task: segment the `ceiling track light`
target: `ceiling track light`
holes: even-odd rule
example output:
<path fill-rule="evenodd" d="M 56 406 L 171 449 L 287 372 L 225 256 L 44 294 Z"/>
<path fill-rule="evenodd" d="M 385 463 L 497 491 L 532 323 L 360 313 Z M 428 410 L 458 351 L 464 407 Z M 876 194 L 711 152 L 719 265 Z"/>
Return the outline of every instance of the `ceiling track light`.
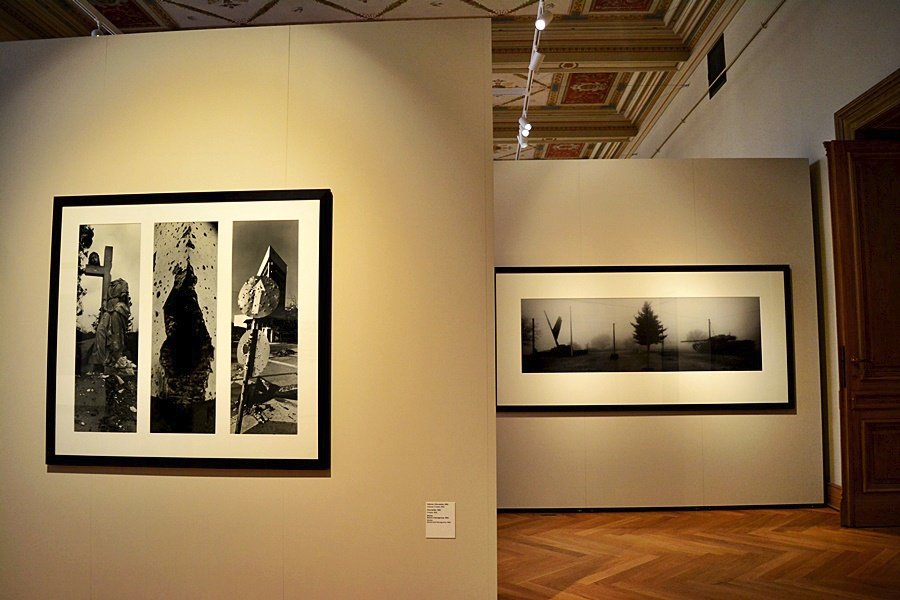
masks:
<path fill-rule="evenodd" d="M 531 55 L 528 67 L 527 81 L 524 92 L 522 113 L 518 121 L 519 131 L 516 138 L 517 142 L 515 160 L 519 160 L 522 149 L 528 146 L 526 138 L 531 134 L 532 126 L 527 119 L 527 114 L 531 88 L 536 74 L 540 68 L 545 57 L 538 49 L 541 33 L 551 21 L 553 17 L 552 13 L 544 8 L 544 0 L 538 0 L 538 7 Z"/>
<path fill-rule="evenodd" d="M 544 31 L 552 20 L 554 16 L 550 10 L 545 10 L 543 1 L 541 0 L 538 5 L 538 10 L 535 23 L 535 28 L 539 31 Z"/>

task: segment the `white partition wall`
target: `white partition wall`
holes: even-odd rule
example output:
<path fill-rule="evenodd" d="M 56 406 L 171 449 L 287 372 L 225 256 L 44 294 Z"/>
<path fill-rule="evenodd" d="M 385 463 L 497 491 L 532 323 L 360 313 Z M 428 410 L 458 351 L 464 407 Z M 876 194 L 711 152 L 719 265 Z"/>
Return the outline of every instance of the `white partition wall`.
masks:
<path fill-rule="evenodd" d="M 819 503 L 823 501 L 823 454 L 811 197 L 805 159 L 713 160 L 550 161 L 495 164 L 495 257 L 497 266 L 755 264 L 790 264 L 792 274 L 797 406 L 793 413 L 707 414 L 498 413 L 497 425 L 498 505 L 502 508 L 715 506 Z"/>
<path fill-rule="evenodd" d="M 12 598 L 360 598 L 496 598 L 495 483 L 491 299 L 490 22 L 468 20 L 235 29 L 0 44 L 0 271 L 8 289 L 1 301 L 6 341 L 0 345 L 0 596 Z M 46 468 L 44 461 L 45 379 L 52 197 L 56 195 L 330 187 L 334 195 L 332 470 L 327 476 L 286 473 Z M 457 539 L 425 540 L 425 502 L 456 501 Z"/>

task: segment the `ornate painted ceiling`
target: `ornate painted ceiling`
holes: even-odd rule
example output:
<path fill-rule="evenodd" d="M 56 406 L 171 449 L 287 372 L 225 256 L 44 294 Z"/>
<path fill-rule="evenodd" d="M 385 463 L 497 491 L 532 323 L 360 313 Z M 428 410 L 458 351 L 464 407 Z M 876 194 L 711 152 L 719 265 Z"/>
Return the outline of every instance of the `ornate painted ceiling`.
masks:
<path fill-rule="evenodd" d="M 544 0 L 556 17 L 542 35 L 539 50 L 546 56 L 530 90 L 528 118 L 534 126 L 528 147 L 519 154 L 524 159 L 629 158 L 704 56 L 745 0 Z M 1 0 L 0 5 L 0 41 L 91 35 L 97 24 L 89 12 L 109 31 L 121 34 L 172 30 L 356 21 L 469 18 L 492 19 L 494 143 L 494 156 L 496 160 L 514 159 L 528 65 L 531 54 L 537 0 Z"/>

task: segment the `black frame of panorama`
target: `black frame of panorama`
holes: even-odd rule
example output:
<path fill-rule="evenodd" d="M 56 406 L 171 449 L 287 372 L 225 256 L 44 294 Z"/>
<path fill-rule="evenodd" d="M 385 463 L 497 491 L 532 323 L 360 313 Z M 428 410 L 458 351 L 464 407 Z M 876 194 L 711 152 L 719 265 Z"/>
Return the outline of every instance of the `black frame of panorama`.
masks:
<path fill-rule="evenodd" d="M 698 413 L 795 411 L 796 397 L 791 278 L 790 266 L 782 264 L 767 265 L 722 265 L 499 267 L 495 267 L 495 298 L 498 304 L 495 314 L 495 338 L 497 361 L 497 412 L 615 412 Z M 511 324 L 503 340 L 500 336 L 498 322 L 513 318 L 501 312 L 497 280 L 506 275 L 596 274 L 635 273 L 653 274 L 658 273 L 747 273 L 769 272 L 780 273 L 783 286 L 785 349 L 786 397 L 758 402 L 674 403 L 635 403 L 619 404 L 612 402 L 575 403 L 554 399 L 539 403 L 519 403 L 500 399 L 509 396 L 503 388 L 501 371 L 507 363 L 512 364 Z M 556 343 L 555 350 L 568 349 L 573 362 L 578 363 L 578 353 L 586 351 L 576 342 L 569 344 L 568 324 L 571 315 L 543 314 L 542 303 L 564 303 L 568 300 L 588 302 L 605 300 L 601 295 L 579 297 L 549 290 L 546 294 L 516 297 L 516 321 L 521 321 L 521 328 L 515 333 L 520 337 L 515 341 L 517 372 L 512 376 L 526 379 L 548 375 L 578 378 L 587 387 L 591 386 L 585 376 L 599 377 L 628 375 L 632 377 L 650 377 L 661 374 L 697 373 L 760 372 L 769 358 L 761 356 L 762 365 L 731 368 L 642 369 L 590 368 L 567 368 L 553 365 L 553 349 L 546 351 L 544 364 L 537 365 L 535 359 L 527 357 L 529 344 L 534 344 L 534 337 L 528 340 L 525 306 L 538 311 L 541 332 L 537 337 L 543 344 Z M 660 300 L 659 296 L 640 296 L 628 294 L 622 296 L 610 295 L 613 303 L 630 300 L 637 303 L 630 320 L 623 323 L 618 335 L 622 347 L 630 343 L 636 329 L 632 323 L 639 312 L 643 312 L 642 301 Z M 728 343 L 741 342 L 730 335 L 708 335 L 705 341 L 710 345 L 726 338 Z M 714 297 L 681 295 L 661 298 L 669 301 L 717 299 Z M 767 335 L 765 323 L 760 325 L 757 310 L 757 327 L 761 329 L 756 338 L 757 351 L 762 354 L 759 337 Z M 721 296 L 721 300 L 751 300 L 740 295 L 726 295 Z M 688 340 L 685 332 L 680 330 L 678 342 L 701 342 L 705 340 Z M 615 353 L 615 349 L 603 348 L 605 356 Z M 562 319 L 561 329 L 557 317 Z"/>
<path fill-rule="evenodd" d="M 54 197 L 53 209 L 48 334 L 46 417 L 46 464 L 71 466 L 310 470 L 329 472 L 331 456 L 331 332 L 333 199 L 329 189 L 297 189 L 285 190 L 193 192 Z M 212 434 L 191 430 L 172 433 L 137 430 L 125 419 L 107 419 L 102 429 L 78 429 L 78 413 L 72 434 L 72 407 L 78 407 L 78 391 L 71 381 L 73 363 L 76 379 L 81 372 L 105 374 L 93 376 L 97 383 L 115 378 L 107 373 L 121 373 L 119 380 L 137 379 L 129 387 L 129 399 L 137 393 L 138 408 L 152 401 L 143 397 L 151 388 L 152 356 L 138 358 L 137 341 L 130 340 L 120 371 L 109 370 L 117 365 L 101 356 L 97 359 L 93 340 L 87 372 L 82 364 L 85 343 L 78 335 L 84 292 L 81 283 L 85 273 L 93 286 L 103 276 L 101 314 L 114 305 L 129 321 L 126 327 L 147 351 L 152 332 L 142 329 L 154 320 L 155 290 L 139 288 L 137 272 L 154 270 L 147 274 L 156 283 L 156 239 L 151 246 L 138 235 L 100 243 L 90 257 L 83 251 L 85 230 L 113 224 L 138 223 L 144 233 L 160 224 L 179 226 L 186 231 L 182 244 L 191 247 L 188 266 L 212 270 L 205 299 L 200 297 L 200 282 L 190 286 L 198 309 L 195 322 L 215 323 L 215 319 L 231 320 L 231 315 L 214 315 L 232 306 L 231 298 L 218 298 L 215 276 L 229 278 L 234 265 L 222 260 L 221 240 L 211 242 L 209 266 L 197 267 L 189 261 L 200 262 L 201 241 L 218 237 L 220 224 L 267 219 L 300 222 L 299 240 L 305 250 L 297 267 L 305 300 L 309 315 L 300 329 L 315 348 L 303 371 L 310 379 L 300 377 L 299 386 L 309 385 L 310 392 L 303 400 L 316 417 L 306 419 L 303 435 L 256 435 L 240 444 L 218 425 Z M 214 338 L 216 369 L 229 371 L 228 340 Z M 141 249 L 139 270 L 123 271 L 124 243 Z M 198 452 L 191 450 L 192 441 L 203 437 L 220 441 Z M 140 419 L 149 419 L 130 402 L 123 405 Z M 99 336 L 101 322 L 96 318 L 87 335 Z M 158 436 L 151 451 L 145 450 L 146 436 Z M 251 452 L 242 451 L 246 443 L 258 443 Z M 90 307 L 100 302 L 91 296 Z M 110 403 L 108 386 L 104 403 Z M 192 225 L 210 225 L 205 230 Z M 115 356 L 114 349 L 104 353 Z"/>

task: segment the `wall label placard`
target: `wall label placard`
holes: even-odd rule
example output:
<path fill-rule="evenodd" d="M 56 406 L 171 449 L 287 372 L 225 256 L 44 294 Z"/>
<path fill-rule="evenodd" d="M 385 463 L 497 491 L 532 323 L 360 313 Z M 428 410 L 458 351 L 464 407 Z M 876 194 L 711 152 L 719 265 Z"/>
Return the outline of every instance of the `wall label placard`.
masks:
<path fill-rule="evenodd" d="M 455 520 L 455 502 L 426 502 L 425 514 L 426 516 L 426 539 L 456 539 Z"/>

